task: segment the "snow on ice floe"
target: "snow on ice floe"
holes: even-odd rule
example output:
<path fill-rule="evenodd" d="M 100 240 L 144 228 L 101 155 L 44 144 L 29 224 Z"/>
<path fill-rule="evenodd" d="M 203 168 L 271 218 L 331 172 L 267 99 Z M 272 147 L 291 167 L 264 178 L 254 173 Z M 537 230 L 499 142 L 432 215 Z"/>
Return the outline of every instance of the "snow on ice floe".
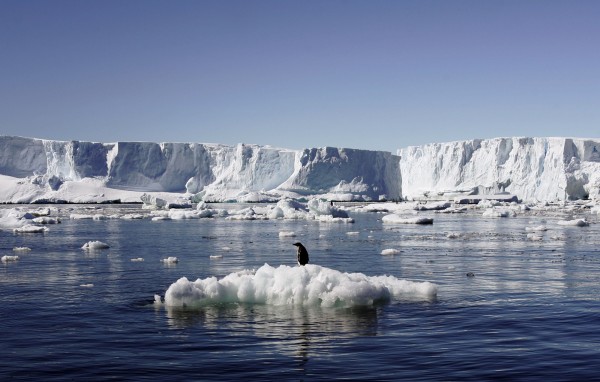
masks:
<path fill-rule="evenodd" d="M 10 262 L 14 262 L 19 260 L 19 256 L 4 255 L 0 260 L 4 263 Z"/>
<path fill-rule="evenodd" d="M 103 242 L 99 241 L 90 241 L 86 243 L 85 243 L 81 248 L 85 250 L 107 249 L 111 247 L 107 244 Z"/>
<path fill-rule="evenodd" d="M 27 247 L 14 247 L 13 250 L 15 252 L 27 252 L 31 251 L 31 248 Z"/>
<path fill-rule="evenodd" d="M 566 226 L 583 227 L 589 226 L 589 222 L 584 218 L 578 218 L 580 219 L 564 220 L 558 221 L 557 224 L 562 226 Z"/>
<path fill-rule="evenodd" d="M 482 216 L 485 217 L 500 218 L 513 217 L 517 216 L 515 211 L 508 209 L 488 208 L 483 212 Z"/>
<path fill-rule="evenodd" d="M 528 232 L 543 232 L 548 230 L 548 228 L 544 225 L 540 225 L 538 226 L 531 227 L 527 227 L 524 229 Z"/>
<path fill-rule="evenodd" d="M 61 223 L 60 219 L 58 218 L 54 218 L 46 216 L 42 216 L 32 219 L 32 220 L 34 223 L 39 224 L 57 224 Z"/>
<path fill-rule="evenodd" d="M 405 217 L 395 214 L 389 214 L 382 217 L 383 223 L 394 224 L 417 224 L 424 225 L 433 224 L 433 218 L 425 217 Z"/>
<path fill-rule="evenodd" d="M 180 278 L 167 289 L 164 298 L 164 305 L 171 307 L 198 307 L 206 305 L 224 303 L 252 303 L 276 305 L 294 305 L 336 307 L 366 306 L 395 299 L 429 301 L 437 297 L 438 285 L 428 282 L 415 282 L 401 279 L 391 276 L 367 276 L 361 273 L 345 273 L 332 269 L 312 264 L 294 267 L 283 265 L 275 267 L 265 264 L 257 270 L 248 270 L 232 273 L 220 279 L 212 277 L 190 281 L 185 277 Z M 162 299 L 154 297 L 159 304 Z"/>
<path fill-rule="evenodd" d="M 13 231 L 15 233 L 44 233 L 48 231 L 49 230 L 47 227 L 28 224 L 17 228 L 14 228 Z"/>

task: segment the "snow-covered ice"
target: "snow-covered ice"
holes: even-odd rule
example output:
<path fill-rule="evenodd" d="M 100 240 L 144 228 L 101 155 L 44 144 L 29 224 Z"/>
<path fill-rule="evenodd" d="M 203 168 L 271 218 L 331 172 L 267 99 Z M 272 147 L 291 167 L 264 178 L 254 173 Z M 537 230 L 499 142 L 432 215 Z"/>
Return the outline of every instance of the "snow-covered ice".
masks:
<path fill-rule="evenodd" d="M 23 226 L 16 228 L 13 229 L 13 232 L 18 233 L 43 233 L 48 231 L 49 230 L 47 227 L 28 224 Z"/>
<path fill-rule="evenodd" d="M 557 224 L 563 226 L 567 226 L 584 227 L 589 225 L 589 222 L 584 218 L 577 218 L 579 219 L 566 220 L 562 220 L 557 222 Z"/>
<path fill-rule="evenodd" d="M 426 225 L 433 224 L 433 218 L 427 217 L 407 217 L 401 216 L 397 214 L 389 214 L 382 217 L 382 222 L 389 224 L 413 224 Z"/>
<path fill-rule="evenodd" d="M 111 247 L 107 244 L 101 241 L 89 241 L 84 244 L 81 248 L 85 250 L 107 249 Z"/>
<path fill-rule="evenodd" d="M 257 270 L 249 270 L 232 273 L 220 279 L 212 277 L 190 281 L 184 276 L 172 284 L 167 290 L 164 297 L 164 304 L 170 307 L 192 307 L 231 302 L 268 304 L 273 305 L 318 305 L 326 307 L 346 307 L 372 305 L 379 302 L 384 302 L 394 299 L 419 300 L 431 300 L 437 296 L 437 286 L 429 282 L 415 282 L 396 278 L 392 276 L 368 276 L 361 273 L 345 273 L 329 268 L 311 264 L 301 267 L 293 267 L 282 265 L 275 267 L 265 264 Z"/>

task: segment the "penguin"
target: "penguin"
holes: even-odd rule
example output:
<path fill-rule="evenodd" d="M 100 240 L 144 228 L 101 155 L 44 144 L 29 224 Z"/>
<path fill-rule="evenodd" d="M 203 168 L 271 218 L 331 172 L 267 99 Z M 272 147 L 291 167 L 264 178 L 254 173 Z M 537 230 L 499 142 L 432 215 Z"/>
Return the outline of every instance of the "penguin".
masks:
<path fill-rule="evenodd" d="M 303 266 L 309 262 L 309 256 L 307 251 L 305 247 L 299 242 L 293 244 L 293 245 L 298 247 L 297 252 L 297 258 L 298 264 Z"/>

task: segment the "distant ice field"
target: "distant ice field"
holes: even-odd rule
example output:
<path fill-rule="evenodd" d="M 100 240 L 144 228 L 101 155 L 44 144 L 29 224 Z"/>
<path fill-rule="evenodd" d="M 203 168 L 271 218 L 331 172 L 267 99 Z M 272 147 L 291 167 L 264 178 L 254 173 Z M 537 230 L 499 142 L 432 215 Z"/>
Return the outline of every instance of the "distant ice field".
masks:
<path fill-rule="evenodd" d="M 137 205 L 105 205 L 0 206 L 0 259 L 0 300 L 0 380 L 171 380 L 323 380 L 334 379 L 369 380 L 478 380 L 495 379 L 594 380 L 600 348 L 600 220 L 598 214 L 582 204 L 553 205 L 526 210 L 516 206 L 488 206 L 502 213 L 484 215 L 484 206 L 446 213 L 399 208 L 394 213 L 403 218 L 431 218 L 434 224 L 398 224 L 382 219 L 391 213 L 373 212 L 380 205 L 343 207 L 351 219 L 257 218 L 269 205 L 220 204 L 208 206 L 221 213 L 208 218 L 175 218 L 152 220 L 158 215 Z M 54 219 L 52 224 L 31 224 L 46 230 L 14 230 L 24 226 L 19 213 L 34 212 Z M 302 242 L 310 254 L 309 267 L 297 266 L 295 242 Z"/>

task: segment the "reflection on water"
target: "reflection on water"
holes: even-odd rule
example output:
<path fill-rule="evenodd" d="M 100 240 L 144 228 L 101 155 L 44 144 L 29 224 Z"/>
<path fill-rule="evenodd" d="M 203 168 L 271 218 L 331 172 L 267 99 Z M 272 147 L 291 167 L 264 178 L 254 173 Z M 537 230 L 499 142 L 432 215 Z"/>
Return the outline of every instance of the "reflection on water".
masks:
<path fill-rule="evenodd" d="M 337 342 L 348 339 L 377 335 L 378 327 L 378 311 L 382 307 L 326 308 L 315 306 L 277 306 L 269 305 L 222 304 L 194 309 L 157 306 L 157 312 L 164 310 L 170 327 L 174 329 L 187 329 L 200 328 L 204 331 L 222 332 L 233 338 L 240 337 L 246 339 L 250 337 L 256 339 L 276 353 L 300 359 L 300 366 L 307 362 L 314 351 L 324 352 L 329 348 L 335 347 Z M 244 339 L 238 343 L 244 344 Z"/>

